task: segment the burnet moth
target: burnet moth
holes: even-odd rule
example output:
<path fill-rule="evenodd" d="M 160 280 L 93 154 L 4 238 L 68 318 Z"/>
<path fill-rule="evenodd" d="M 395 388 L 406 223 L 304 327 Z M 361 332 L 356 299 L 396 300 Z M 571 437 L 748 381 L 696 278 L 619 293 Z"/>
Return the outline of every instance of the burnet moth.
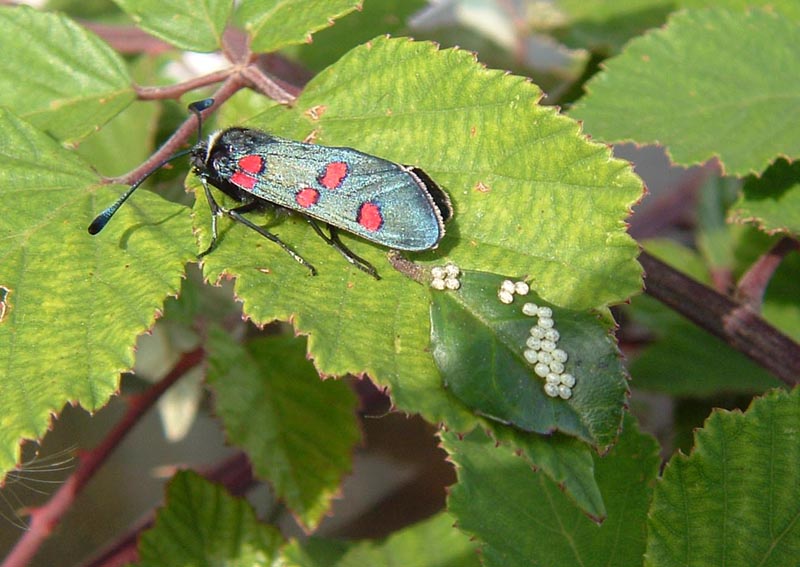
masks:
<path fill-rule="evenodd" d="M 201 257 L 212 251 L 217 243 L 217 218 L 224 215 L 250 228 L 278 245 L 315 276 L 315 267 L 282 241 L 278 236 L 253 223 L 244 213 L 268 207 L 284 208 L 302 215 L 320 237 L 337 250 L 353 265 L 380 280 L 375 268 L 344 245 L 337 234 L 340 229 L 391 249 L 406 251 L 423 251 L 436 248 L 445 233 L 445 224 L 453 215 L 449 197 L 420 169 L 399 164 L 349 148 L 324 146 L 283 139 L 259 130 L 235 127 L 215 132 L 205 142 L 201 138 L 201 112 L 213 105 L 213 99 L 207 99 L 188 106 L 198 119 L 198 142 L 194 147 L 177 153 L 156 166 L 137 181 L 114 203 L 98 215 L 87 229 L 91 235 L 100 232 L 123 203 L 149 176 L 169 162 L 184 155 L 189 155 L 194 174 L 200 178 L 212 213 L 212 241 Z M 230 210 L 220 206 L 212 195 L 209 184 L 242 204 Z M 327 226 L 327 235 L 320 224 Z"/>

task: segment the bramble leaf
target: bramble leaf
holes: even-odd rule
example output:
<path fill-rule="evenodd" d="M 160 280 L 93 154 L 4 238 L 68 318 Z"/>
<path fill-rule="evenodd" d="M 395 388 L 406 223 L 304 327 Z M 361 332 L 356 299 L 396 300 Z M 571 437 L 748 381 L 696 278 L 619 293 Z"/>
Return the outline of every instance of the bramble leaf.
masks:
<path fill-rule="evenodd" d="M 715 410 L 695 436 L 694 448 L 690 456 L 678 454 L 671 459 L 655 489 L 648 525 L 647 566 L 652 567 L 671 565 L 788 565 L 796 562 L 800 538 L 800 525 L 797 521 L 797 503 L 800 499 L 800 434 L 800 388 L 790 393 L 779 390 L 753 402 L 746 413 Z"/>
<path fill-rule="evenodd" d="M 556 36 L 570 47 L 598 50 L 613 53 L 618 52 L 627 41 L 649 29 L 662 25 L 671 11 L 675 8 L 675 0 L 617 0 L 610 2 L 603 0 L 561 0 L 554 6 L 564 21 L 556 32 Z"/>
<path fill-rule="evenodd" d="M 236 21 L 245 28 L 250 38 L 250 47 L 256 52 L 272 52 L 291 45 L 310 42 L 312 33 L 328 27 L 337 19 L 343 17 L 361 6 L 360 0 L 246 0 L 241 3 L 236 12 Z"/>
<path fill-rule="evenodd" d="M 0 60 L 0 105 L 13 110 L 17 115 L 60 140 L 71 142 L 85 137 L 100 127 L 130 104 L 135 97 L 128 71 L 122 58 L 97 36 L 63 15 L 40 12 L 27 6 L 1 6 L 0 12 L 0 50 L 4 55 Z"/>
<path fill-rule="evenodd" d="M 222 48 L 222 35 L 233 5 L 232 0 L 113 0 L 117 5 L 128 14 L 139 27 L 151 34 L 181 49 L 202 52 L 210 52 Z"/>
<path fill-rule="evenodd" d="M 713 4 L 716 7 L 742 11 L 743 12 L 752 10 L 758 8 L 762 8 L 767 11 L 778 13 L 783 17 L 788 17 L 796 21 L 800 21 L 800 5 L 794 0 L 715 0 Z M 678 6 L 682 8 L 697 9 L 701 9 L 709 7 L 709 2 L 706 0 L 678 0 Z"/>
<path fill-rule="evenodd" d="M 573 437 L 558 433 L 547 435 L 528 433 L 512 428 L 499 426 L 490 422 L 492 427 L 486 429 L 492 437 L 526 461 L 535 470 L 540 470 L 554 482 L 583 510 L 586 515 L 600 522 L 608 515 L 604 501 L 595 477 L 595 469 L 593 457 L 595 453 L 587 444 Z"/>
<path fill-rule="evenodd" d="M 338 493 L 343 476 L 351 468 L 352 453 L 360 435 L 355 419 L 357 400 L 347 384 L 334 380 L 321 381 L 310 363 L 304 359 L 305 341 L 292 337 L 274 337 L 251 341 L 244 347 L 230 339 L 226 333 L 218 331 L 211 335 L 209 345 L 210 352 L 208 381 L 216 393 L 216 412 L 222 420 L 229 440 L 246 451 L 258 476 L 269 481 L 277 494 L 305 526 L 314 529 L 329 508 L 331 499 Z"/>
<path fill-rule="evenodd" d="M 406 22 L 410 16 L 427 5 L 426 0 L 381 0 L 365 2 L 362 8 L 335 22 L 333 26 L 319 31 L 313 36 L 314 42 L 300 44 L 289 52 L 297 55 L 304 65 L 317 72 L 334 63 L 351 49 L 381 34 L 398 35 L 407 35 L 408 29 Z"/>
<path fill-rule="evenodd" d="M 278 530 L 271 526 L 259 523 L 254 511 L 245 499 L 233 497 L 222 488 L 209 482 L 193 472 L 181 471 L 168 483 L 166 505 L 158 511 L 153 527 L 141 534 L 138 547 L 139 557 L 138 567 L 165 567 L 195 565 L 220 565 L 239 566 L 272 565 L 283 539 Z"/>
<path fill-rule="evenodd" d="M 452 433 L 443 433 L 443 444 L 456 466 L 459 482 L 451 487 L 448 507 L 462 530 L 476 537 L 484 544 L 480 552 L 486 567 L 504 567 L 550 565 L 583 565 L 588 567 L 611 565 L 640 565 L 646 542 L 645 521 L 659 464 L 658 446 L 652 438 L 639 432 L 635 420 L 628 415 L 618 444 L 604 457 L 594 456 L 596 477 L 608 509 L 608 518 L 599 526 L 586 516 L 562 493 L 557 485 L 540 472 L 534 472 L 527 462 L 500 446 L 477 429 L 462 439 Z"/>
<path fill-rule="evenodd" d="M 796 40 L 800 32 L 800 22 L 762 11 L 738 12 L 716 9 L 676 13 L 666 27 L 631 41 L 620 55 L 605 62 L 606 70 L 590 80 L 586 87 L 588 93 L 570 112 L 571 116 L 584 121 L 587 131 L 607 141 L 664 144 L 675 163 L 692 166 L 718 156 L 727 173 L 740 176 L 762 171 L 779 156 L 797 157 L 800 153 L 800 133 L 794 126 L 800 102 L 800 45 Z"/>
<path fill-rule="evenodd" d="M 158 125 L 158 120 L 162 114 L 157 106 L 151 102 L 142 102 L 136 101 L 123 112 L 110 121 L 98 132 L 83 140 L 76 152 L 87 160 L 101 173 L 106 176 L 121 175 L 135 168 L 149 157 L 153 150 L 153 137 Z"/>
<path fill-rule="evenodd" d="M 767 169 L 761 177 L 749 177 L 742 188 L 742 194 L 730 211 L 730 219 L 741 222 L 752 222 L 768 233 L 781 232 L 796 236 L 800 234 L 800 161 L 791 163 L 781 159 Z"/>
<path fill-rule="evenodd" d="M 52 417 L 68 402 L 76 403 L 91 411 L 101 408 L 118 386 L 119 373 L 132 367 L 135 336 L 151 327 L 166 295 L 177 293 L 186 262 L 194 257 L 188 209 L 143 190 L 136 194 L 100 235 L 90 236 L 86 229 L 93 216 L 117 197 L 120 187 L 105 186 L 87 163 L 26 122 L 5 111 L 0 113 L 0 200 L 13 208 L 13 214 L 0 215 L 0 288 L 4 289 L 4 312 L 0 322 L 0 404 L 3 408 L 0 431 L 0 471 L 8 471 L 18 461 L 20 438 L 37 439 L 45 433 Z"/>
<path fill-rule="evenodd" d="M 476 551 L 477 545 L 454 526 L 455 519 L 447 513 L 440 513 L 430 518 L 396 532 L 382 541 L 360 541 L 350 542 L 312 538 L 302 543 L 294 541 L 281 551 L 287 567 L 389 567 L 403 565 L 429 565 L 439 567 L 479 567 L 480 561 Z"/>

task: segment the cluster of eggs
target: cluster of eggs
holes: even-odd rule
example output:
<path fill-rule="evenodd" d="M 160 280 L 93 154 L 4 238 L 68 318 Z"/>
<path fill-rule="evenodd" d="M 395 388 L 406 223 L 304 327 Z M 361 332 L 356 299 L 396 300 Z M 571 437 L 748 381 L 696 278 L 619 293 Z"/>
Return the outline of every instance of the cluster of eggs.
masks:
<path fill-rule="evenodd" d="M 431 269 L 431 273 L 432 279 L 430 284 L 432 288 L 441 291 L 446 289 L 451 290 L 456 290 L 460 288 L 460 282 L 458 278 L 460 274 L 460 269 L 454 263 L 449 263 L 444 266 L 436 266 Z"/>
<path fill-rule="evenodd" d="M 530 301 L 522 305 L 522 313 L 531 317 L 537 317 L 537 323 L 530 328 L 530 335 L 526 341 L 526 348 L 523 353 L 525 360 L 534 367 L 534 373 L 538 376 L 545 379 L 544 391 L 548 396 L 569 399 L 572 395 L 572 390 L 576 382 L 574 375 L 565 372 L 565 364 L 568 359 L 568 355 L 564 350 L 557 348 L 560 335 L 555 326 L 552 309 L 545 306 L 538 306 Z M 528 283 L 521 281 L 514 282 L 504 279 L 498 291 L 498 298 L 502 303 L 509 304 L 513 302 L 515 295 L 527 295 L 529 291 Z"/>
<path fill-rule="evenodd" d="M 561 335 L 555 327 L 552 308 L 545 306 L 539 306 L 531 302 L 526 302 L 522 307 L 522 313 L 527 316 L 536 317 L 537 321 L 530 329 L 523 353 L 525 360 L 533 366 L 534 373 L 545 380 L 544 391 L 550 397 L 559 397 L 566 400 L 572 396 L 572 389 L 577 381 L 572 374 L 565 372 L 565 364 L 568 359 L 568 354 L 557 346 Z M 437 290 L 456 290 L 460 288 L 460 270 L 455 264 L 449 263 L 444 266 L 436 266 L 431 269 L 431 287 Z M 513 303 L 515 295 L 526 296 L 531 289 L 525 281 L 504 280 L 497 293 L 498 299 L 505 304 Z"/>

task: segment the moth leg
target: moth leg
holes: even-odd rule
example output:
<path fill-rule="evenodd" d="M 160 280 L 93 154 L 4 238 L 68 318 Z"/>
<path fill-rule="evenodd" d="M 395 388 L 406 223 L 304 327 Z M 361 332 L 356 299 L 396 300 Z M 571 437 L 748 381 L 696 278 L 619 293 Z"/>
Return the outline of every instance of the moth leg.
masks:
<path fill-rule="evenodd" d="M 309 269 L 312 275 L 317 275 L 317 271 L 315 267 L 288 246 L 276 235 L 267 231 L 252 222 L 240 213 L 252 210 L 253 206 L 248 208 L 248 204 L 243 206 L 228 210 L 223 209 L 223 212 L 232 219 L 252 229 L 262 236 L 268 239 L 278 245 L 297 262 Z"/>
<path fill-rule="evenodd" d="M 326 235 L 315 219 L 307 217 L 308 221 L 319 236 L 338 251 L 346 260 L 359 269 L 372 276 L 377 280 L 381 279 L 376 270 L 370 263 L 353 252 L 340 240 L 338 233 L 335 227 L 329 224 L 327 225 L 330 235 Z"/>
<path fill-rule="evenodd" d="M 211 221 L 211 229 L 212 235 L 211 242 L 207 249 L 198 255 L 198 258 L 202 258 L 211 252 L 216 246 L 218 238 L 217 223 L 217 218 L 222 214 L 224 210 L 217 202 L 214 198 L 208 186 L 208 184 L 205 178 L 201 177 L 201 180 L 208 203 L 212 214 Z"/>
<path fill-rule="evenodd" d="M 224 214 L 228 214 L 229 211 L 220 206 L 214 198 L 205 179 L 201 178 L 207 200 L 211 209 L 212 217 L 212 222 L 211 226 L 212 232 L 212 239 L 210 245 L 205 251 L 198 255 L 198 258 L 202 258 L 211 252 L 216 246 L 218 239 L 217 222 L 217 218 Z M 239 213 L 243 213 L 256 209 L 260 206 L 258 202 L 254 201 L 236 208 Z"/>
<path fill-rule="evenodd" d="M 200 257 L 204 256 L 213 250 L 216 245 L 217 239 L 217 217 L 224 214 L 233 220 L 242 224 L 250 228 L 262 236 L 275 243 L 279 246 L 296 261 L 307 268 L 311 273 L 311 275 L 317 275 L 317 271 L 314 266 L 289 247 L 276 235 L 255 224 L 251 221 L 242 215 L 260 207 L 260 203 L 253 201 L 232 209 L 226 209 L 220 206 L 213 197 L 207 185 L 204 180 L 203 185 L 212 213 L 212 242 L 208 249 L 201 254 Z"/>

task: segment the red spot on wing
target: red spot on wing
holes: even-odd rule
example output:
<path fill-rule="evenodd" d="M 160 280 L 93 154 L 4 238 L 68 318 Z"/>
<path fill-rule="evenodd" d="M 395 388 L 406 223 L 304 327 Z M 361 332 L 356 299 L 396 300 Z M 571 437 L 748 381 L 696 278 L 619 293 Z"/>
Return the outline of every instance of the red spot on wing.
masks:
<path fill-rule="evenodd" d="M 306 187 L 302 189 L 296 193 L 295 198 L 297 204 L 304 208 L 308 208 L 314 205 L 318 202 L 320 195 L 318 190 L 311 188 Z"/>
<path fill-rule="evenodd" d="M 348 164 L 345 162 L 332 162 L 327 164 L 323 173 L 318 178 L 318 182 L 324 187 L 331 190 L 339 188 L 348 174 Z"/>
<path fill-rule="evenodd" d="M 263 171 L 264 161 L 261 155 L 254 154 L 247 155 L 239 159 L 237 163 L 239 168 L 246 173 L 255 174 L 259 174 Z"/>
<path fill-rule="evenodd" d="M 357 218 L 357 222 L 368 231 L 374 232 L 378 231 L 382 227 L 384 220 L 380 208 L 377 204 L 370 202 L 365 202 L 360 207 Z"/>
<path fill-rule="evenodd" d="M 237 171 L 231 176 L 230 180 L 232 183 L 244 189 L 248 190 L 252 190 L 255 185 L 256 185 L 258 180 L 250 174 L 243 171 Z"/>

